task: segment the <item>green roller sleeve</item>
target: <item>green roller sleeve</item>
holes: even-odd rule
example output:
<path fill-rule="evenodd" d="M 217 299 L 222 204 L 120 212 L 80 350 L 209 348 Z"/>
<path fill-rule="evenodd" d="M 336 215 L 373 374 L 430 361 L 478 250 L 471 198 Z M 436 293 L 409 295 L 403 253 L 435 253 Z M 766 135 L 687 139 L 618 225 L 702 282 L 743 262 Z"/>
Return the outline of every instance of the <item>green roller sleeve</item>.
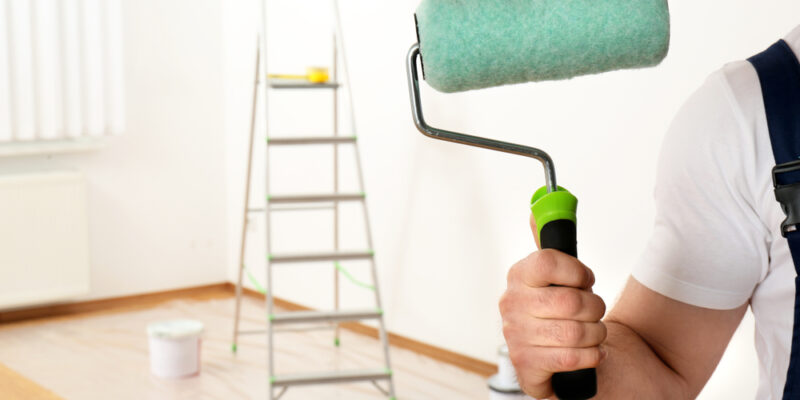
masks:
<path fill-rule="evenodd" d="M 524 82 L 567 79 L 572 77 L 621 69 L 638 68 L 656 65 L 666 56 L 669 47 L 670 23 L 667 0 L 423 0 L 416 10 L 417 30 L 424 78 L 430 86 L 442 92 L 456 92 Z"/>
<path fill-rule="evenodd" d="M 576 212 L 578 199 L 565 189 L 559 186 L 557 192 L 548 193 L 546 187 L 542 187 L 535 192 L 531 200 L 531 211 L 537 226 L 537 237 L 542 238 L 541 231 L 544 226 L 551 222 L 559 220 L 569 220 L 576 224 L 577 222 Z"/>

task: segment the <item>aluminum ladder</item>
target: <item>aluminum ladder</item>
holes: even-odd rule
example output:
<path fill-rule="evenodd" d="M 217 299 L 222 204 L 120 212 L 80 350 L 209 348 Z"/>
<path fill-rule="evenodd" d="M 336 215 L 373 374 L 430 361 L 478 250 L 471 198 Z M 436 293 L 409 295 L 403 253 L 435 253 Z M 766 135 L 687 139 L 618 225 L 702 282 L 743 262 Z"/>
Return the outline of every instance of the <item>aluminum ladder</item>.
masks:
<path fill-rule="evenodd" d="M 330 82 L 321 84 L 266 79 L 266 62 L 261 63 L 266 54 L 266 3 L 262 0 L 262 29 L 256 50 L 255 73 L 249 141 L 248 161 L 238 277 L 237 281 L 232 350 L 236 354 L 240 335 L 267 333 L 268 396 L 269 400 L 277 400 L 292 386 L 357 382 L 370 382 L 389 399 L 396 399 L 390 359 L 388 339 L 384 323 L 369 219 L 364 188 L 364 182 L 356 135 L 344 136 L 339 134 L 339 108 L 338 55 L 341 51 L 346 86 L 350 83 L 344 50 L 337 1 L 333 0 L 335 31 L 333 38 L 333 62 Z M 375 369 L 346 371 L 316 372 L 304 374 L 276 375 L 273 338 L 278 328 L 295 324 L 322 323 L 334 329 L 334 346 L 340 345 L 340 323 L 376 320 L 383 352 L 384 366 Z M 270 137 L 268 118 L 265 122 L 266 143 L 265 158 L 266 169 L 265 180 L 266 205 L 262 208 L 251 208 L 250 200 L 253 152 L 259 87 L 262 91 L 265 113 L 268 105 L 268 93 L 273 90 L 330 90 L 333 95 L 333 134 L 328 136 L 300 137 Z M 288 195 L 271 193 L 269 183 L 269 153 L 271 148 L 281 146 L 304 146 L 308 145 L 330 145 L 333 149 L 333 192 L 313 195 Z M 311 311 L 275 312 L 272 281 L 272 268 L 278 265 L 310 262 L 330 262 L 334 264 L 334 309 L 327 311 Z M 271 242 L 270 213 L 310 209 L 317 210 L 321 207 L 332 209 L 334 220 L 334 251 L 297 254 L 272 253 Z M 266 281 L 265 294 L 267 313 L 265 330 L 244 331 L 240 329 L 241 306 L 243 293 L 243 276 L 247 272 L 244 260 L 246 249 L 246 235 L 249 215 L 262 211 L 265 215 L 266 249 Z M 370 265 L 375 307 L 345 311 L 339 307 L 340 289 L 340 274 L 345 273 L 338 262 L 348 260 L 367 260 Z M 368 248 L 362 251 L 340 251 L 339 246 L 339 204 L 343 202 L 359 202 L 362 208 Z M 359 189 L 353 193 L 341 192 L 339 188 L 339 145 L 353 146 Z M 347 90 L 348 98 L 352 109 L 352 91 Z M 350 118 L 355 119 L 351 111 Z"/>

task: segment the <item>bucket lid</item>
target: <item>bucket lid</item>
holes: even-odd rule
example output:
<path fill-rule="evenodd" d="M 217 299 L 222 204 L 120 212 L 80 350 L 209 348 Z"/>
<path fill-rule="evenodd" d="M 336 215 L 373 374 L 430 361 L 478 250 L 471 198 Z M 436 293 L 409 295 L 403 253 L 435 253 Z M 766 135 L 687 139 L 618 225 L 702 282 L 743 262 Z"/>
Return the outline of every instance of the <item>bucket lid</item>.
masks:
<path fill-rule="evenodd" d="M 492 391 L 497 392 L 509 394 L 522 394 L 523 392 L 520 387 L 519 384 L 513 381 L 509 381 L 503 377 L 499 376 L 499 374 L 495 374 L 489 378 L 488 382 L 488 386 Z"/>
<path fill-rule="evenodd" d="M 155 337 L 172 339 L 176 339 L 199 335 L 203 331 L 204 327 L 203 323 L 195 320 L 181 319 L 160 321 L 148 324 L 147 329 L 148 336 Z"/>

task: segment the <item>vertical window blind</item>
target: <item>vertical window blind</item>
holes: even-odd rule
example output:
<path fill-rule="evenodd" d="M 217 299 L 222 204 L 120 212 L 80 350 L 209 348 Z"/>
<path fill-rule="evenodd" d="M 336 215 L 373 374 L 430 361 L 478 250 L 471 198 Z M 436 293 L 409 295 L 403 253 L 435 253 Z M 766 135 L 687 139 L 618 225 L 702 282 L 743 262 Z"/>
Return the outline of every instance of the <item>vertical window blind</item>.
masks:
<path fill-rule="evenodd" d="M 121 0 L 0 0 L 0 143 L 47 141 L 98 137 L 121 133 L 125 127 Z"/>

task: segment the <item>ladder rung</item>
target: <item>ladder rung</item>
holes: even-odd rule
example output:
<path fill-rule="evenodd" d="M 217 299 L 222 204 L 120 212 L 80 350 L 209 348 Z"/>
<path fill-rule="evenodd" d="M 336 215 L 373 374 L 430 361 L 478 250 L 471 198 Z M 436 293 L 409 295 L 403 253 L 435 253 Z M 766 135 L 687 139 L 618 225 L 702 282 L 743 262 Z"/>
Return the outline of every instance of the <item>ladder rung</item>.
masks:
<path fill-rule="evenodd" d="M 273 329 L 273 333 L 278 333 L 305 332 L 327 330 L 332 330 L 336 328 L 336 325 L 332 323 L 322 323 L 324 324 L 319 324 L 297 327 L 289 327 L 277 328 Z"/>
<path fill-rule="evenodd" d="M 330 330 L 335 329 L 336 325 L 332 323 L 323 323 L 321 324 L 309 325 L 305 326 L 295 327 L 291 327 L 277 328 L 273 329 L 273 333 L 296 332 L 306 332 L 313 331 Z M 239 331 L 238 335 L 260 335 L 267 334 L 268 331 L 265 329 L 256 329 L 252 330 L 245 330 Z"/>
<path fill-rule="evenodd" d="M 363 309 L 365 310 L 327 311 L 306 311 L 286 312 L 270 315 L 271 322 L 275 325 L 297 323 L 324 322 L 338 322 L 357 321 L 381 318 L 382 312 L 377 309 Z"/>
<path fill-rule="evenodd" d="M 278 387 L 333 383 L 361 381 L 368 381 L 385 380 L 390 379 L 392 374 L 390 370 L 380 369 L 372 370 L 326 372 L 303 374 L 297 374 L 278 376 L 272 377 L 271 383 L 274 387 Z"/>
<path fill-rule="evenodd" d="M 270 207 L 270 211 L 297 211 L 320 210 L 331 210 L 335 208 L 334 205 L 329 204 L 323 205 L 313 205 L 305 204 L 307 205 L 287 206 L 276 206 Z M 264 208 L 249 208 L 247 213 L 258 213 L 266 211 Z"/>
<path fill-rule="evenodd" d="M 282 80 L 281 81 L 275 80 L 268 80 L 268 84 L 270 88 L 277 89 L 335 89 L 339 87 L 339 83 L 334 82 L 320 83 L 311 83 L 306 81 L 302 81 Z"/>
<path fill-rule="evenodd" d="M 267 201 L 271 204 L 302 203 L 321 202 L 326 202 L 359 201 L 365 199 L 365 193 L 341 193 L 339 194 L 318 194 L 296 195 L 288 195 L 268 196 Z"/>
<path fill-rule="evenodd" d="M 375 254 L 371 251 L 349 252 L 341 252 L 308 253 L 288 254 L 270 255 L 268 260 L 272 263 L 283 263 L 306 262 L 329 261 L 355 260 L 362 259 L 371 259 Z"/>
<path fill-rule="evenodd" d="M 272 137 L 267 140 L 267 144 L 271 146 L 278 145 L 302 145 L 325 144 L 342 144 L 353 143 L 357 140 L 355 136 L 346 137 L 334 136 L 325 136 L 321 137 Z"/>
<path fill-rule="evenodd" d="M 333 210 L 336 206 L 329 204 L 325 205 L 321 205 L 305 204 L 307 205 L 289 206 L 282 206 L 274 205 L 270 207 L 270 211 L 277 211 L 275 212 L 284 211 L 298 211 L 321 210 Z"/>

